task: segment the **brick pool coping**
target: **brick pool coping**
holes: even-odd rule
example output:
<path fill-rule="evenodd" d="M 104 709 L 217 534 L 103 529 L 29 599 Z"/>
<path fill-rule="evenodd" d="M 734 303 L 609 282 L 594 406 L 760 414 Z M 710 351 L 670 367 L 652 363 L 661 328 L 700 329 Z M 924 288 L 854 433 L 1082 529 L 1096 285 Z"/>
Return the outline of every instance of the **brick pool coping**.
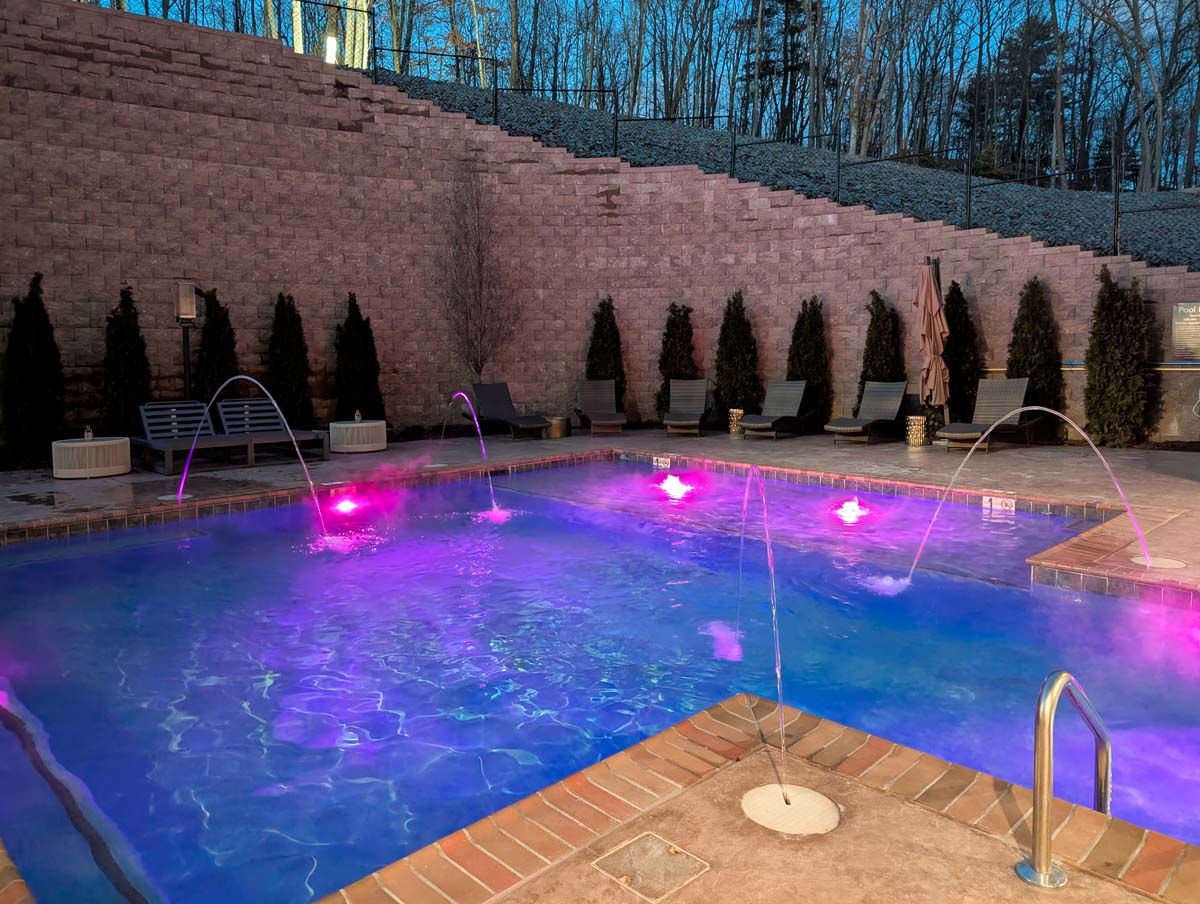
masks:
<path fill-rule="evenodd" d="M 748 694 L 739 694 L 683 720 L 672 727 L 439 840 L 321 899 L 317 904 L 372 904 L 391 901 L 415 904 L 484 904 L 542 873 L 723 768 L 769 746 L 779 750 L 776 704 Z M 789 755 L 905 800 L 1013 846 L 1015 862 L 1030 843 L 1032 792 L 1026 788 L 786 706 L 784 737 Z M 1052 810 L 1055 858 L 1131 891 L 1173 904 L 1200 903 L 1200 847 L 1056 798 Z"/>
<path fill-rule="evenodd" d="M 34 900 L 25 883 L 2 843 L 0 843 L 0 904 L 34 904 Z"/>
<path fill-rule="evenodd" d="M 1036 494 L 999 492 L 967 488 L 952 490 L 946 502 L 984 508 L 998 500 L 1011 501 L 1015 511 L 1059 516 L 1097 522 L 1097 526 L 1028 559 L 1033 583 L 1186 608 L 1200 607 L 1200 581 L 1161 572 L 1147 572 L 1132 565 L 1099 561 L 1134 538 L 1122 522 L 1100 525 L 1125 513 L 1122 507 L 1114 504 L 1076 501 Z M 310 494 L 305 486 L 212 497 L 180 505 L 169 502 L 101 514 L 82 514 L 10 524 L 0 531 L 0 547 L 28 541 L 91 537 L 131 527 L 155 526 L 307 502 Z M 634 451 L 610 448 L 520 459 L 498 464 L 426 468 L 365 477 L 355 483 L 386 488 L 411 488 L 601 461 L 629 461 L 641 463 L 669 460 L 670 466 L 731 474 L 745 474 L 754 465 L 672 452 Z M 764 478 L 784 482 L 915 498 L 939 499 L 946 487 L 933 484 L 780 466 L 758 466 Z M 1162 509 L 1143 509 L 1141 520 L 1149 529 L 1165 523 L 1179 513 Z M 318 498 L 330 498 L 349 482 L 317 486 Z"/>

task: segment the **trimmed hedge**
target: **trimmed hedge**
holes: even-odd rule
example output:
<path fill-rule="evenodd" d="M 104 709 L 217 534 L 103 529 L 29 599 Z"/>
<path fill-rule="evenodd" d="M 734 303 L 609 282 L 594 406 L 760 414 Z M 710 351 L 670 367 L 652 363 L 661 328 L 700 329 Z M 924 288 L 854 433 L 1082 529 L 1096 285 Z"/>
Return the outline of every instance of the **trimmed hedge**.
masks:
<path fill-rule="evenodd" d="M 751 322 L 746 314 L 743 291 L 739 288 L 727 300 L 718 340 L 715 367 L 714 402 L 717 415 L 727 421 L 730 408 L 740 408 L 746 413 L 760 413 L 764 395 L 764 389 L 759 373 L 758 349 Z"/>

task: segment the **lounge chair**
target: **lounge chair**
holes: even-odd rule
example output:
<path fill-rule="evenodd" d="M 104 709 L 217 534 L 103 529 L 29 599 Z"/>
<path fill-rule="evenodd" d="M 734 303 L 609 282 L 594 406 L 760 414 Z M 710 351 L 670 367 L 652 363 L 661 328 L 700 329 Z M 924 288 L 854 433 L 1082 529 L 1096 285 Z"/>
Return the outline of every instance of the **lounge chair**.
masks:
<path fill-rule="evenodd" d="M 255 462 L 255 451 L 258 446 L 286 444 L 290 447 L 293 435 L 297 445 L 319 443 L 321 459 L 326 460 L 330 457 L 328 432 L 293 428 L 290 436 L 282 417 L 270 399 L 262 398 L 241 399 L 235 398 L 217 402 L 224 435 L 237 437 L 247 443 L 248 453 L 248 465 L 253 466 Z"/>
<path fill-rule="evenodd" d="M 663 418 L 668 435 L 685 434 L 700 436 L 700 425 L 706 410 L 707 381 L 703 379 L 697 380 L 671 380 L 669 388 L 669 409 Z"/>
<path fill-rule="evenodd" d="M 580 413 L 588 419 L 592 436 L 598 433 L 621 433 L 627 421 L 626 416 L 616 410 L 615 380 L 585 380 L 580 385 Z"/>
<path fill-rule="evenodd" d="M 843 441 L 869 443 L 872 435 L 879 430 L 895 423 L 905 394 L 907 382 L 884 383 L 880 382 L 866 382 L 857 418 L 835 418 L 825 425 L 825 431 L 833 433 L 835 445 L 839 439 Z"/>
<path fill-rule="evenodd" d="M 216 434 L 210 417 L 204 404 L 198 401 L 150 402 L 139 407 L 145 437 L 131 438 L 131 444 L 142 449 L 145 466 L 153 469 L 152 457 L 154 452 L 162 452 L 164 461 L 164 472 L 167 476 L 174 474 L 174 456 L 176 452 L 186 453 L 192 446 L 194 436 L 196 450 L 227 449 L 245 449 L 248 459 L 252 458 L 251 447 L 244 438 Z"/>
<path fill-rule="evenodd" d="M 794 426 L 798 421 L 806 387 L 806 381 L 769 381 L 762 413 L 758 415 L 743 415 L 740 421 L 745 437 L 756 436 L 769 437 L 775 440 L 779 431 L 785 428 Z"/>
<path fill-rule="evenodd" d="M 503 423 L 509 427 L 513 439 L 516 440 L 520 432 L 536 432 L 539 436 L 550 426 L 550 422 L 544 417 L 533 415 L 518 415 L 513 404 L 507 383 L 496 383 L 492 384 L 473 384 L 477 413 L 481 420 Z"/>
<path fill-rule="evenodd" d="M 951 423 L 938 431 L 937 436 L 948 440 L 947 451 L 953 448 L 971 448 L 991 426 L 999 421 L 1010 412 L 1023 406 L 1028 384 L 1028 378 L 980 380 L 971 423 Z M 1014 418 L 1004 422 L 1004 428 L 1012 427 L 1024 432 L 1027 445 L 1029 441 L 1028 430 Z M 997 431 L 993 432 L 982 446 L 987 453 L 992 438 Z"/>

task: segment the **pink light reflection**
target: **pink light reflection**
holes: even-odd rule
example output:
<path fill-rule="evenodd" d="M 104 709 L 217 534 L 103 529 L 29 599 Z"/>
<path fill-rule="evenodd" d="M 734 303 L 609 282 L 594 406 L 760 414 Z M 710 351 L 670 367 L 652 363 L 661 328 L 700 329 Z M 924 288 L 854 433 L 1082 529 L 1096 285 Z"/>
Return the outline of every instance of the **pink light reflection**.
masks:
<path fill-rule="evenodd" d="M 361 507 L 360 503 L 350 497 L 344 497 L 333 505 L 333 509 L 340 514 L 349 514 Z"/>
<path fill-rule="evenodd" d="M 837 508 L 833 509 L 833 514 L 846 525 L 853 525 L 871 513 L 871 509 L 862 505 L 859 501 L 857 495 L 851 499 L 844 502 Z"/>
<path fill-rule="evenodd" d="M 662 481 L 655 485 L 659 489 L 665 493 L 671 500 L 679 502 L 695 489 L 694 485 L 685 483 L 678 477 L 672 474 L 667 474 Z"/>

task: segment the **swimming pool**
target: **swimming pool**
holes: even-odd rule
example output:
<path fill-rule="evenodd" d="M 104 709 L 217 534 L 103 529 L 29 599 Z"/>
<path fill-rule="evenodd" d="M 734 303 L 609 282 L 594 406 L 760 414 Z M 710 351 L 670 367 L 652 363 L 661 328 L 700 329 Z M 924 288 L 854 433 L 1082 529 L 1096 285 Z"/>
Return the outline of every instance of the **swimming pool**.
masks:
<path fill-rule="evenodd" d="M 497 478 L 497 500 L 510 517 L 490 517 L 487 485 L 468 483 L 356 496 L 335 547 L 314 546 L 311 508 L 298 506 L 120 533 L 96 542 L 25 544 L 0 553 L 0 675 L 44 727 L 56 758 L 88 786 L 100 810 L 127 841 L 147 879 L 169 900 L 307 902 L 741 690 L 775 695 L 762 543 L 749 539 L 739 613 L 737 564 L 744 479 L 711 473 L 680 475 L 691 490 L 674 500 L 648 466 L 599 463 Z M 1194 613 L 1030 586 L 1024 559 L 1082 528 L 1067 519 L 947 505 L 911 588 L 891 597 L 871 591 L 873 576 L 903 574 L 935 503 L 858 492 L 865 514 L 851 521 L 836 513 L 853 493 L 767 482 L 778 578 L 786 702 L 792 705 L 1026 785 L 1032 769 L 1032 709 L 1041 680 L 1052 667 L 1078 674 L 1115 736 L 1115 815 L 1195 842 L 1200 835 L 1200 619 Z M 118 900 L 9 732 L 0 732 L 0 835 L 41 902 Z M 1090 801 L 1090 736 L 1065 709 L 1059 728 L 1059 794 Z"/>

